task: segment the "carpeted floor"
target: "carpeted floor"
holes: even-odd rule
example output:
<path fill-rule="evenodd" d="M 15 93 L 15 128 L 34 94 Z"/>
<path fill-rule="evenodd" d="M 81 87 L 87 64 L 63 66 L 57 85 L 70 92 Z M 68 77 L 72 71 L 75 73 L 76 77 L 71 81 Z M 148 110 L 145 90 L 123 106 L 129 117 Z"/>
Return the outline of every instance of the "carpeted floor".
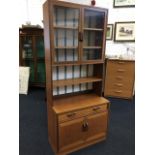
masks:
<path fill-rule="evenodd" d="M 28 95 L 19 95 L 19 143 L 20 141 L 19 147 L 19 151 L 20 155 L 54 155 L 53 151 L 52 151 L 48 142 L 47 127 L 47 112 L 45 100 L 45 89 L 30 89 Z M 135 105 L 134 100 L 128 100 L 109 98 L 111 102 L 111 108 L 110 119 L 108 139 L 104 142 L 99 143 L 81 150 L 69 155 L 134 155 L 135 153 Z"/>

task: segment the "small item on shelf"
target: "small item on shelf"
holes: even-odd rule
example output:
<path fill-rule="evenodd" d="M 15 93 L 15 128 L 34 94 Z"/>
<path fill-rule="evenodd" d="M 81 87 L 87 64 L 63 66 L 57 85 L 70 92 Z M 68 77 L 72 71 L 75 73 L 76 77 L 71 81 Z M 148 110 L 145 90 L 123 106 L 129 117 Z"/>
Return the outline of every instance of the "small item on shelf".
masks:
<path fill-rule="evenodd" d="M 95 0 L 92 0 L 91 3 L 92 6 L 95 6 L 96 2 Z"/>

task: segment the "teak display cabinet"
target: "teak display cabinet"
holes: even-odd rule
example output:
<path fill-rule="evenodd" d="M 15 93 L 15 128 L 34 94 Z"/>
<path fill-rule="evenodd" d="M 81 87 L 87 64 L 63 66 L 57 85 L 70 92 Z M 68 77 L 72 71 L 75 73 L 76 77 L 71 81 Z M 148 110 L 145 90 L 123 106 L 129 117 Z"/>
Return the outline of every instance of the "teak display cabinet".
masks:
<path fill-rule="evenodd" d="M 51 146 L 56 155 L 64 155 L 106 139 L 107 135 L 109 112 L 109 101 L 102 97 L 104 73 L 105 45 L 108 10 L 103 8 L 95 7 L 59 1 L 47 0 L 43 6 L 44 28 L 45 56 L 46 70 L 46 87 L 47 99 L 48 121 L 48 135 Z"/>
<path fill-rule="evenodd" d="M 22 66 L 29 66 L 30 68 L 30 76 L 29 83 L 30 81 L 30 86 L 45 87 L 45 57 L 44 46 L 44 42 L 43 29 L 41 28 L 30 27 L 26 27 L 24 28 L 20 28 L 19 31 L 19 65 Z"/>

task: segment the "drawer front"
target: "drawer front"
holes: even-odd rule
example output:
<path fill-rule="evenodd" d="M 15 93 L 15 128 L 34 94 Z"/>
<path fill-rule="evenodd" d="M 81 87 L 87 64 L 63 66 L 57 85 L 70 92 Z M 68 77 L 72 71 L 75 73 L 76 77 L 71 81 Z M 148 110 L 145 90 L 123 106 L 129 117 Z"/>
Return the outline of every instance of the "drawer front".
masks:
<path fill-rule="evenodd" d="M 59 115 L 58 118 L 59 123 L 60 123 L 71 120 L 77 118 L 89 115 L 89 114 L 93 114 L 105 111 L 107 110 L 107 104 L 102 104 L 104 105 L 100 105 L 89 108 L 76 111 L 69 112 L 64 114 Z"/>
<path fill-rule="evenodd" d="M 116 61 L 108 61 L 107 64 L 107 71 L 106 73 L 111 75 L 112 76 L 126 76 L 130 77 L 134 76 L 134 62 L 117 61 Z"/>
<path fill-rule="evenodd" d="M 131 90 L 121 89 L 107 89 L 105 92 L 105 96 L 109 96 L 118 97 L 131 98 L 132 96 L 132 91 Z"/>

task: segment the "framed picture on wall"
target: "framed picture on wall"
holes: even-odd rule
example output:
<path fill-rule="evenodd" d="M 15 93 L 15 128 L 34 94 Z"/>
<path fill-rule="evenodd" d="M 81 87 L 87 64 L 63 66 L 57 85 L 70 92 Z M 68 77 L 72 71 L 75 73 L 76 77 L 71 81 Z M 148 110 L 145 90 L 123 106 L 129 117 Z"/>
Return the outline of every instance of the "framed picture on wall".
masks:
<path fill-rule="evenodd" d="M 119 6 L 119 8 L 124 7 L 135 7 L 135 0 L 114 0 L 113 2 L 113 6 L 114 8 L 118 8 Z"/>
<path fill-rule="evenodd" d="M 116 22 L 115 24 L 115 28 L 114 41 L 123 42 L 134 42 L 135 40 L 135 22 L 133 21 L 129 21 L 131 22 Z"/>
<path fill-rule="evenodd" d="M 108 24 L 107 26 L 106 39 L 107 40 L 112 40 L 113 38 L 113 24 Z"/>

